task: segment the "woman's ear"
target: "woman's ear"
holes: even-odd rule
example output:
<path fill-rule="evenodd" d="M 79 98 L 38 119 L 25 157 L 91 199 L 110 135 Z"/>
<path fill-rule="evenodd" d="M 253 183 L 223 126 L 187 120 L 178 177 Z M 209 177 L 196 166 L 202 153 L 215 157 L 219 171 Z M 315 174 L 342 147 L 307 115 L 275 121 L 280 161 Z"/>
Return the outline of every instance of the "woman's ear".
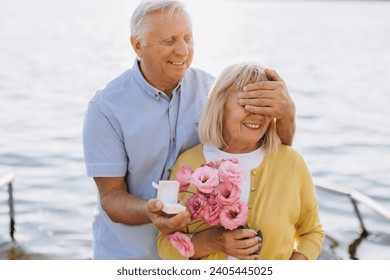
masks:
<path fill-rule="evenodd" d="M 130 38 L 130 42 L 135 52 L 139 58 L 142 58 L 143 54 L 143 52 L 141 46 L 141 41 L 136 38 L 137 37 L 131 36 Z"/>

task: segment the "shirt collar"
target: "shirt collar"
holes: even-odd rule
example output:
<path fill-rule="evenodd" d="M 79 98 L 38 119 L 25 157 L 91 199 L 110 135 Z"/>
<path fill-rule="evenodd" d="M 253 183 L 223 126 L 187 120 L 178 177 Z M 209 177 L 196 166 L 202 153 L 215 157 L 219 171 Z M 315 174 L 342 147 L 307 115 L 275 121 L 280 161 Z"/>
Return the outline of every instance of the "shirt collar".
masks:
<path fill-rule="evenodd" d="M 142 73 L 139 65 L 140 61 L 136 58 L 133 65 L 132 71 L 136 80 L 143 89 L 154 98 L 158 101 L 160 99 L 162 95 L 166 94 L 162 92 L 147 82 Z M 182 80 L 181 80 L 173 91 L 173 94 L 179 94 L 182 82 Z"/>

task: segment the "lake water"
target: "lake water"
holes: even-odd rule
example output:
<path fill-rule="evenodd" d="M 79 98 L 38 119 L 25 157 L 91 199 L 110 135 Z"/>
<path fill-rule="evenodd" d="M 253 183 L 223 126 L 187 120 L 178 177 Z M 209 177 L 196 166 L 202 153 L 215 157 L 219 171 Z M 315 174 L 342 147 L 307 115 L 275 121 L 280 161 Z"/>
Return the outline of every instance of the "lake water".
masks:
<path fill-rule="evenodd" d="M 96 189 L 91 179 L 86 178 L 82 155 L 81 135 L 83 116 L 87 103 L 97 89 L 132 65 L 135 56 L 129 45 L 129 17 L 138 1 L 71 0 L 67 1 L 49 0 L 14 0 L 2 2 L 0 13 L 0 175 L 13 171 L 16 175 L 14 189 L 17 231 L 15 235 L 17 248 L 13 249 L 8 237 L 8 213 L 6 188 L 0 188 L 0 255 L 6 258 L 53 259 L 89 259 L 91 255 L 91 226 L 95 205 Z M 311 170 L 316 183 L 339 186 L 358 191 L 372 198 L 390 211 L 390 34 L 390 1 L 201 1 L 186 1 L 193 20 L 196 49 L 193 65 L 215 74 L 230 63 L 245 60 L 256 60 L 271 68 L 276 69 L 286 82 L 297 107 L 297 129 L 294 145 L 304 156 Z M 347 246 L 359 236 L 359 224 L 348 199 L 319 191 L 321 217 L 326 233 L 339 242 L 333 250 L 342 259 L 351 258 Z M 358 245 L 355 256 L 360 259 L 390 259 L 390 223 L 363 205 L 362 209 L 365 225 L 371 234 Z"/>

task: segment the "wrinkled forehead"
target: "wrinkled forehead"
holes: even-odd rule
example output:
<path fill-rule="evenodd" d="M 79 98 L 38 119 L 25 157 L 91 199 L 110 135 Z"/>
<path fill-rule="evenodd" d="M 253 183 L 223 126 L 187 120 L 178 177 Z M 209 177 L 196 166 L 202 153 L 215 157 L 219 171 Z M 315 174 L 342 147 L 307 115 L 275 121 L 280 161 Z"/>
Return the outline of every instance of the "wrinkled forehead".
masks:
<path fill-rule="evenodd" d="M 178 19 L 183 21 L 183 24 L 187 25 L 188 29 L 192 29 L 192 23 L 191 19 L 189 15 L 185 10 L 181 9 L 174 9 L 176 10 L 166 8 L 165 9 L 155 10 L 150 12 L 145 15 L 144 21 L 149 27 L 153 27 L 157 26 L 164 25 L 171 23 L 177 20 Z"/>

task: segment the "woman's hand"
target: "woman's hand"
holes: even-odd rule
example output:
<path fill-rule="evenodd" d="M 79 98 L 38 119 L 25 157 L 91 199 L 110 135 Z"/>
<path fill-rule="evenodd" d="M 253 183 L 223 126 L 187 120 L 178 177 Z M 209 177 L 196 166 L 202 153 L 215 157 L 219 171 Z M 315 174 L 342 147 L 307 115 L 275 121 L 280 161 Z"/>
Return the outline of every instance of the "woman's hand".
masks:
<path fill-rule="evenodd" d="M 258 259 L 258 255 L 254 254 L 262 245 L 262 241 L 260 237 L 257 237 L 257 232 L 251 229 L 246 229 L 226 230 L 222 228 L 215 229 L 219 232 L 217 242 L 222 251 L 228 255 L 233 256 L 239 259 L 243 259 L 248 260 Z"/>
<path fill-rule="evenodd" d="M 307 259 L 303 254 L 296 252 L 294 252 L 290 258 L 290 260 L 307 260 Z"/>
<path fill-rule="evenodd" d="M 255 231 L 251 229 L 246 229 L 226 230 L 219 226 L 218 226 L 195 233 L 191 240 L 195 248 L 195 254 L 191 259 L 200 259 L 217 252 L 223 252 L 228 255 L 240 259 L 251 260 L 258 259 L 258 255 L 254 253 L 262 246 L 262 241 Z"/>

